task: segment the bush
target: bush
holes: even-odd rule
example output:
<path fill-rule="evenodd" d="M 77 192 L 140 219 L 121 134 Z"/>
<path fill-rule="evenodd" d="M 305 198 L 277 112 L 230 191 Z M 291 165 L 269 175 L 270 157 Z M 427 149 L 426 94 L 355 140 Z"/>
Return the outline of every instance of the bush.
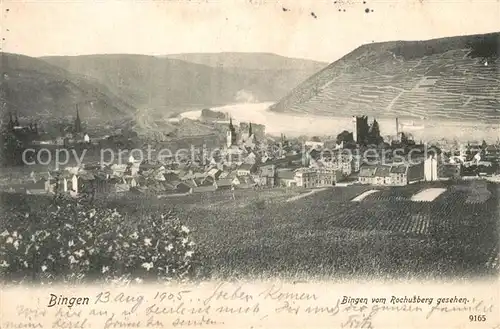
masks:
<path fill-rule="evenodd" d="M 28 281 L 45 283 L 58 282 L 79 283 L 93 281 L 111 281 L 122 279 L 141 281 L 146 280 L 182 280 L 192 273 L 194 260 L 194 244 L 191 240 L 189 228 L 185 227 L 173 211 L 164 213 L 156 212 L 150 213 L 132 221 L 128 220 L 118 211 L 104 207 L 98 207 L 75 200 L 65 200 L 40 211 L 25 212 L 15 211 L 0 223 L 0 272 L 3 279 L 8 282 L 24 282 Z"/>

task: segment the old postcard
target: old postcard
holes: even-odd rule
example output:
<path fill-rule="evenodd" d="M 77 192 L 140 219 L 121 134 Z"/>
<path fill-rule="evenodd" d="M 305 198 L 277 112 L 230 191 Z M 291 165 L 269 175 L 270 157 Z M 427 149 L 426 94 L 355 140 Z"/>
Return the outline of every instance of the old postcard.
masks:
<path fill-rule="evenodd" d="M 499 243 L 500 239 L 500 1 L 375 0 L 344 1 L 238 0 L 32 1 L 0 0 L 0 107 L 0 328 L 118 329 L 123 328 L 469 328 L 500 329 Z"/>

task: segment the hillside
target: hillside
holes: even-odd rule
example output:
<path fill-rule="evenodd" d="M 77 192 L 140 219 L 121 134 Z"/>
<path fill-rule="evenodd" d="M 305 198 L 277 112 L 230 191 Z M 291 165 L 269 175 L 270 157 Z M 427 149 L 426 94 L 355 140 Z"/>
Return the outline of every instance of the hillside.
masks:
<path fill-rule="evenodd" d="M 476 120 L 485 122 L 500 121 L 500 85 L 499 32 L 491 34 L 464 36 L 421 41 L 401 41 L 367 44 L 358 48 L 306 80 L 271 108 L 271 111 L 303 113 L 343 117 L 363 114 L 379 117 L 401 117 L 446 120 Z"/>
<path fill-rule="evenodd" d="M 90 81 L 73 75 L 63 69 L 51 65 L 39 59 L 21 55 L 6 53 L 0 53 L 0 68 L 2 75 L 0 82 L 0 90 L 1 110 L 3 115 L 10 111 L 16 113 L 21 117 L 31 118 L 35 117 L 49 120 L 66 117 L 74 117 L 77 104 L 83 120 L 90 120 L 94 119 L 105 120 L 127 117 L 133 110 L 130 106 L 115 96 L 104 86 L 94 81 Z"/>
<path fill-rule="evenodd" d="M 136 107 L 147 107 L 160 110 L 164 113 L 179 112 L 189 107 L 198 106 L 202 107 L 249 101 L 275 101 L 279 99 L 305 79 L 319 70 L 323 66 L 315 64 L 311 66 L 298 65 L 292 63 L 305 63 L 309 61 L 291 60 L 290 64 L 273 64 L 278 69 L 258 69 L 247 60 L 244 68 L 237 67 L 239 61 L 233 60 L 230 67 L 218 66 L 214 67 L 172 58 L 159 57 L 140 55 L 90 55 L 70 57 L 44 57 L 43 60 L 73 73 L 95 79 L 106 86 L 124 100 Z M 244 58 L 250 58 L 249 54 Z"/>
<path fill-rule="evenodd" d="M 202 136 L 212 134 L 215 132 L 214 128 L 197 121 L 184 118 L 176 122 L 168 122 L 165 117 L 158 113 L 150 110 L 141 108 L 136 111 L 131 121 L 129 127 L 139 135 L 139 136 L 158 140 L 167 140 L 173 137 Z"/>

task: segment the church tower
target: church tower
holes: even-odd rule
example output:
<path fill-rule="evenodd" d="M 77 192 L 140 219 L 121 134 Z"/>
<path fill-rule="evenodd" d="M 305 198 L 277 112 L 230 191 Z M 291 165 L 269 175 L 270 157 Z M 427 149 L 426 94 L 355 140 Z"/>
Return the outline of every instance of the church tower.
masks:
<path fill-rule="evenodd" d="M 229 129 L 227 132 L 226 141 L 227 148 L 228 147 L 232 147 L 230 146 L 236 145 L 236 132 L 232 122 L 232 118 L 230 118 Z"/>
<path fill-rule="evenodd" d="M 78 105 L 76 105 L 76 112 L 75 127 L 75 133 L 80 133 L 81 131 L 81 121 L 79 116 L 79 112 Z"/>
<path fill-rule="evenodd" d="M 257 139 L 255 135 L 252 127 L 252 123 L 250 122 L 249 121 L 248 137 L 248 141 L 250 144 L 248 145 L 255 145 L 257 143 Z"/>
<path fill-rule="evenodd" d="M 15 125 L 13 120 L 12 113 L 9 112 L 9 120 L 8 127 L 11 131 L 13 129 Z"/>

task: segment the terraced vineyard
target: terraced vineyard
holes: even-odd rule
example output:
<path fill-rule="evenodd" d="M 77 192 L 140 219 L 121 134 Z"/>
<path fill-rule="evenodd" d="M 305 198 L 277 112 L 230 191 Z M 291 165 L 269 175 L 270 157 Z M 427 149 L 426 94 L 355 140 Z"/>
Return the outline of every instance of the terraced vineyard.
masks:
<path fill-rule="evenodd" d="M 492 120 L 500 120 L 500 89 L 498 48 L 499 33 L 439 39 L 420 42 L 388 42 L 363 45 L 310 78 L 293 90 L 289 95 L 273 106 L 272 110 L 280 112 L 293 112 L 341 116 L 366 115 L 380 117 L 409 117 L 429 119 L 479 120 L 485 122 Z"/>

